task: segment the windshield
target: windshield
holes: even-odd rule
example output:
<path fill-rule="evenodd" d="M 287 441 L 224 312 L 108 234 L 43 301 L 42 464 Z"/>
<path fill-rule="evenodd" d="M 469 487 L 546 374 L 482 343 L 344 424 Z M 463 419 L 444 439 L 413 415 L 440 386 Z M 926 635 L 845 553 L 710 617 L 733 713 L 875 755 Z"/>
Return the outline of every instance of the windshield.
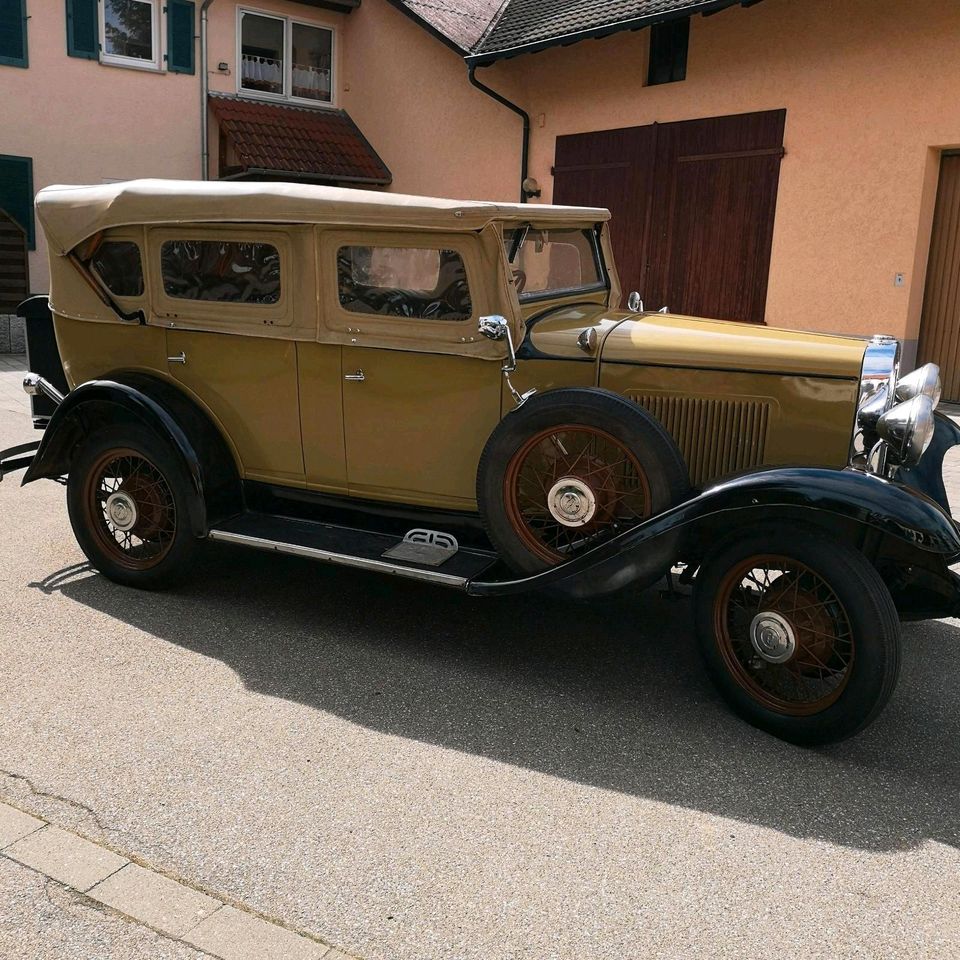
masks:
<path fill-rule="evenodd" d="M 539 229 L 526 225 L 504 231 L 505 246 L 519 298 L 522 301 L 580 293 L 604 288 L 605 284 L 595 232 L 591 229 L 566 228 L 560 229 Z"/>

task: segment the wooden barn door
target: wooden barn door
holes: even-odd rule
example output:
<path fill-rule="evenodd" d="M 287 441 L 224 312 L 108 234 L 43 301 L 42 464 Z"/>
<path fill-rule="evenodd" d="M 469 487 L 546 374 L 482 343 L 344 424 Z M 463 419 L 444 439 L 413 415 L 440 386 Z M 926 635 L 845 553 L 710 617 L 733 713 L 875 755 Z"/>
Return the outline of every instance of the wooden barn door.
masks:
<path fill-rule="evenodd" d="M 607 206 L 613 212 L 612 233 L 623 290 L 638 289 L 648 309 L 666 306 L 676 312 L 757 323 L 763 323 L 786 111 L 773 111 L 566 136 L 557 138 L 554 191 L 555 202 Z"/>
<path fill-rule="evenodd" d="M 14 314 L 17 305 L 27 297 L 29 290 L 27 239 L 21 227 L 0 208 L 0 314 Z"/>
<path fill-rule="evenodd" d="M 934 217 L 918 348 L 918 364 L 931 361 L 940 365 L 944 399 L 960 401 L 960 154 L 943 155 Z"/>

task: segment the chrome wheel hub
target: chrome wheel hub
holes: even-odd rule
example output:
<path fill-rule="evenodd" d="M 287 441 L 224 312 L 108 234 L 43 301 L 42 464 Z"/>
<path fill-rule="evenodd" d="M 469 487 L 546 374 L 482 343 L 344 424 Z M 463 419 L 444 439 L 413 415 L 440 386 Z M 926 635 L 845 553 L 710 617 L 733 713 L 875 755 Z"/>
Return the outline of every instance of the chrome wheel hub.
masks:
<path fill-rule="evenodd" d="M 589 522 L 595 516 L 597 505 L 595 495 L 589 486 L 578 478 L 569 476 L 560 479 L 550 489 L 547 500 L 549 510 L 554 520 L 563 525 L 571 527 L 579 527 Z"/>
<path fill-rule="evenodd" d="M 761 658 L 770 663 L 779 664 L 786 662 L 793 656 L 796 650 L 796 640 L 792 626 L 782 615 L 773 611 L 762 611 L 753 618 L 750 627 L 750 637 L 753 648 Z"/>
<path fill-rule="evenodd" d="M 106 515 L 111 524 L 119 531 L 126 532 L 132 529 L 136 525 L 138 517 L 136 504 L 132 497 L 122 491 L 117 491 L 110 495 L 106 502 L 105 509 Z"/>

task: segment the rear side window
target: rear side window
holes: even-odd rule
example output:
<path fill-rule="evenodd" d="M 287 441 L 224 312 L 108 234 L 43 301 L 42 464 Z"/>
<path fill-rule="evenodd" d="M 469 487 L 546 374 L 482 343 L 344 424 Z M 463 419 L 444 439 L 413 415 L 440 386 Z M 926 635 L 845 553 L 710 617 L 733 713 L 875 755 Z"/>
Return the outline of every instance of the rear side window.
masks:
<path fill-rule="evenodd" d="M 90 265 L 110 292 L 117 297 L 132 297 L 141 296 L 144 291 L 144 284 L 141 259 L 138 245 L 130 241 L 107 241 L 100 244 L 90 261 Z"/>
<path fill-rule="evenodd" d="M 343 246 L 339 248 L 337 258 L 339 301 L 344 310 L 354 313 L 445 321 L 460 321 L 469 319 L 472 313 L 472 304 L 463 259 L 455 250 L 408 247 Z"/>
<path fill-rule="evenodd" d="M 259 304 L 275 304 L 279 302 L 281 291 L 280 254 L 276 247 L 268 243 L 210 240 L 169 240 L 161 245 L 161 272 L 164 292 L 168 297 L 191 300 Z"/>

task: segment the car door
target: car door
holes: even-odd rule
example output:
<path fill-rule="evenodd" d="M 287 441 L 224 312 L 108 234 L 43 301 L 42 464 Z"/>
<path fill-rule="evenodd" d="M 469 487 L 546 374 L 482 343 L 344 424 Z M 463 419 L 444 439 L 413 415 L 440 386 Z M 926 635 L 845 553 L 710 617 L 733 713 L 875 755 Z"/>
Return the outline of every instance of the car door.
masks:
<path fill-rule="evenodd" d="M 246 479 L 303 485 L 304 470 L 299 410 L 296 339 L 304 334 L 298 329 L 293 263 L 298 237 L 260 227 L 205 227 L 159 228 L 150 231 L 151 268 L 154 272 L 154 311 L 166 328 L 167 370 L 214 418 L 236 452 Z"/>
<path fill-rule="evenodd" d="M 478 335 L 477 321 L 485 311 L 493 312 L 495 295 L 483 274 L 484 259 L 478 235 L 373 230 L 333 231 L 323 237 L 321 248 L 326 327 L 341 340 L 342 406 L 348 492 L 353 496 L 452 509 L 475 509 L 476 470 L 484 444 L 501 416 L 501 347 Z"/>

